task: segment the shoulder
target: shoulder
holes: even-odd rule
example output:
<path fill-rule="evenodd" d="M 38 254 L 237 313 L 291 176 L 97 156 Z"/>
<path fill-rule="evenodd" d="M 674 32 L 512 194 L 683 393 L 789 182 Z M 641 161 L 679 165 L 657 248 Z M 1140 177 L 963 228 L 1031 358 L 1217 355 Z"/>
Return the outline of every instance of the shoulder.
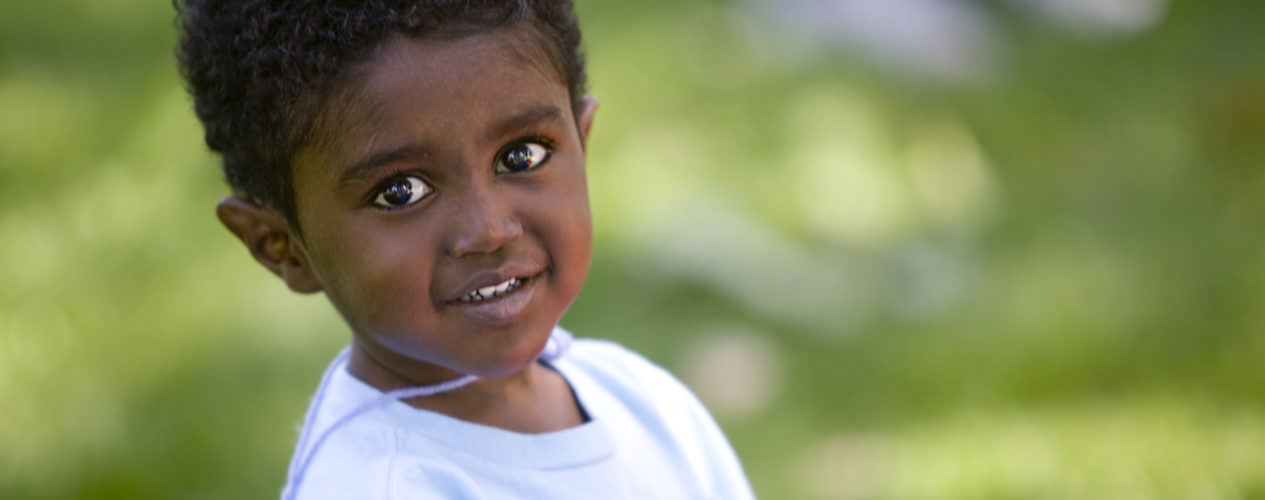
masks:
<path fill-rule="evenodd" d="M 295 460 L 304 461 L 303 451 L 309 453 L 294 492 L 296 499 L 377 500 L 442 497 L 481 498 L 478 488 L 464 471 L 445 456 L 427 447 L 404 446 L 411 436 L 409 430 L 390 409 L 398 403 L 386 401 L 381 405 L 360 411 L 362 405 L 382 395 L 347 373 L 336 359 L 333 370 L 316 395 L 315 419 L 305 424 L 304 434 L 310 438 L 306 450 L 296 449 Z"/>
<path fill-rule="evenodd" d="M 390 470 L 395 457 L 389 430 L 367 426 L 363 420 L 348 424 L 330 434 L 317 451 L 311 455 L 301 480 L 296 485 L 296 500 L 313 500 L 318 498 L 341 499 L 363 498 L 376 500 L 388 498 L 384 482 L 390 475 Z"/>
<path fill-rule="evenodd" d="M 302 500 L 330 499 L 363 500 L 391 500 L 415 498 L 482 498 L 481 488 L 474 482 L 466 471 L 438 453 L 427 453 L 401 447 L 395 432 L 382 419 L 368 418 L 332 435 L 321 451 L 315 456 L 299 489 L 297 499 Z"/>
<path fill-rule="evenodd" d="M 689 389 L 668 371 L 640 355 L 614 342 L 603 340 L 576 340 L 567 361 L 591 383 L 593 388 L 608 396 L 633 413 L 642 424 L 661 422 L 663 431 L 673 431 L 686 427 L 714 425 L 708 412 Z"/>
<path fill-rule="evenodd" d="M 614 382 L 621 386 L 636 388 L 651 389 L 655 386 L 668 386 L 674 390 L 686 390 L 682 384 L 666 370 L 637 353 L 628 349 L 613 341 L 593 339 L 577 339 L 566 359 L 590 375 L 598 377 L 607 382 Z"/>
<path fill-rule="evenodd" d="M 694 477 L 693 481 L 703 486 L 706 498 L 753 498 L 751 490 L 737 458 L 720 428 L 702 404 L 686 386 L 666 370 L 642 356 L 610 340 L 575 340 L 571 351 L 564 359 L 574 375 L 581 375 L 593 384 L 592 391 L 601 393 L 603 397 L 581 397 L 582 402 L 605 401 L 628 412 L 630 419 L 619 419 L 613 424 L 625 426 L 618 434 L 641 435 L 660 444 L 662 449 L 671 451 L 669 460 L 678 462 L 681 472 Z M 602 411 L 611 407 L 597 407 L 599 419 Z"/>

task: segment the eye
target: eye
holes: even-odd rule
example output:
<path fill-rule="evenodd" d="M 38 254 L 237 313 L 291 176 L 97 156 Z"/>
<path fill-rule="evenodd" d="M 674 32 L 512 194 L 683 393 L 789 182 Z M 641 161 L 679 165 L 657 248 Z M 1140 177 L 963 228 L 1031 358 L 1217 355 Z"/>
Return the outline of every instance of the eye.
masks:
<path fill-rule="evenodd" d="M 381 208 L 394 209 L 402 208 L 419 201 L 432 191 L 432 188 L 419 178 L 414 176 L 392 178 L 378 188 L 373 203 Z"/>
<path fill-rule="evenodd" d="M 549 158 L 550 152 L 546 146 L 538 142 L 528 141 L 515 144 L 503 150 L 498 155 L 496 163 L 496 171 L 514 173 L 527 171 L 543 163 Z"/>

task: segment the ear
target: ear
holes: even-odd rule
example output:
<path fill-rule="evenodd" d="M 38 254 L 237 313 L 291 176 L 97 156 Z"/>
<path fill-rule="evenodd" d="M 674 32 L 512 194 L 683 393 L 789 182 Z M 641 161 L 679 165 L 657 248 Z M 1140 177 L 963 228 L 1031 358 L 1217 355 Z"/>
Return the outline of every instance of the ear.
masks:
<path fill-rule="evenodd" d="M 266 208 L 239 197 L 233 196 L 221 200 L 216 208 L 216 215 L 228 230 L 238 237 L 258 262 L 283 280 L 291 290 L 301 293 L 312 293 L 320 291 L 322 287 L 310 264 L 305 252 L 285 216 L 275 209 Z"/>
<path fill-rule="evenodd" d="M 586 95 L 581 98 L 579 112 L 577 120 L 582 148 L 587 151 L 588 137 L 592 126 L 595 113 L 599 105 L 598 99 L 592 95 Z"/>

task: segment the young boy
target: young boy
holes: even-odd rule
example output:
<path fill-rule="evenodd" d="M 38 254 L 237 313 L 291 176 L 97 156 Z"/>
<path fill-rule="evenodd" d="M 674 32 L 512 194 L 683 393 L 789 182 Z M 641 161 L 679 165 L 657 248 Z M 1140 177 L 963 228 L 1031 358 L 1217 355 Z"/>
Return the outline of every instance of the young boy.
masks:
<path fill-rule="evenodd" d="M 226 177 L 235 194 L 218 204 L 216 215 L 258 261 L 298 293 L 324 292 L 352 329 L 351 344 L 330 366 L 312 402 L 282 497 L 311 499 L 498 498 L 748 498 L 753 495 L 733 452 L 711 417 L 685 387 L 659 367 L 608 341 L 575 341 L 556 325 L 579 291 L 589 268 L 592 236 L 585 177 L 585 144 L 598 102 L 586 93 L 579 29 L 569 0 L 375 0 L 371 1 L 187 0 L 178 3 L 184 32 L 178 55 L 210 147 L 221 154 Z"/>

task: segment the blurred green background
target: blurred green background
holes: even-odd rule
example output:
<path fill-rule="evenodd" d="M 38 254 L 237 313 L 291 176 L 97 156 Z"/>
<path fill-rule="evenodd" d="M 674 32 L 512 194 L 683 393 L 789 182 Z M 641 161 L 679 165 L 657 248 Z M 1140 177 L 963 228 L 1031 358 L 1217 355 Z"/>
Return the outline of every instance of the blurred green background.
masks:
<path fill-rule="evenodd" d="M 563 323 L 581 335 L 615 339 L 668 367 L 698 392 L 727 431 L 760 497 L 776 499 L 1265 499 L 1265 174 L 1265 2 L 1135 0 L 881 0 L 651 1 L 579 0 L 594 92 L 603 99 L 588 161 L 598 242 L 590 283 Z M 0 498 L 269 498 L 278 494 L 301 414 L 325 364 L 347 340 L 347 331 L 322 297 L 295 296 L 259 267 L 213 217 L 212 206 L 226 192 L 173 65 L 172 9 L 165 1 L 0 2 Z"/>

